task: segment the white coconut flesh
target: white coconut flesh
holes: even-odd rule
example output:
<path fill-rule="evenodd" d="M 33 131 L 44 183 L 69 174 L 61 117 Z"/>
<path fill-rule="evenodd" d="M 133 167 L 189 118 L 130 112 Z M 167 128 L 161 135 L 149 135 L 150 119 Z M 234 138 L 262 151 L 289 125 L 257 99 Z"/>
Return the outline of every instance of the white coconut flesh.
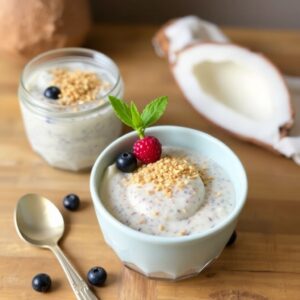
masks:
<path fill-rule="evenodd" d="M 245 138 L 258 141 L 273 146 L 280 140 L 280 128 L 292 122 L 289 94 L 283 79 L 279 72 L 267 59 L 244 48 L 235 45 L 210 43 L 211 44 L 197 44 L 187 48 L 178 53 L 173 68 L 174 75 L 185 96 L 198 111 L 213 122 L 226 129 Z"/>
<path fill-rule="evenodd" d="M 219 30 L 217 26 L 209 22 L 203 20 L 195 16 L 188 16 L 175 20 L 171 25 L 166 27 L 164 32 L 169 42 L 169 53 L 174 53 L 195 42 L 212 41 L 218 42 L 222 43 L 229 42 L 229 39 Z"/>
<path fill-rule="evenodd" d="M 288 136 L 282 138 L 275 147 L 281 153 L 288 157 L 292 157 L 297 164 L 300 164 L 300 114 L 298 113 L 295 116 L 294 124 L 289 132 Z M 292 97 L 292 101 L 295 111 L 300 112 L 300 78 L 292 78 L 286 76 L 285 78 L 290 89 Z"/>

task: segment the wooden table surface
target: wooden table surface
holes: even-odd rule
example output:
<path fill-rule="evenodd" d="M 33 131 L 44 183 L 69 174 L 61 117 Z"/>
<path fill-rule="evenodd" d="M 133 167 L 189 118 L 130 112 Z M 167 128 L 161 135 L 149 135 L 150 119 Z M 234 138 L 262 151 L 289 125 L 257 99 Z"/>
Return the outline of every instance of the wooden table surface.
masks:
<path fill-rule="evenodd" d="M 104 52 L 113 58 L 120 67 L 126 86 L 126 98 L 136 100 L 140 106 L 158 95 L 168 95 L 170 99 L 168 110 L 159 123 L 181 125 L 199 129 L 215 136 L 225 142 L 238 154 L 245 166 L 249 179 L 249 193 L 248 200 L 238 223 L 238 241 L 233 247 L 225 249 L 220 258 L 210 267 L 197 277 L 180 282 L 173 282 L 149 280 L 123 267 L 114 253 L 104 242 L 97 223 L 89 192 L 89 173 L 72 173 L 53 169 L 31 150 L 24 133 L 17 97 L 18 78 L 21 68 L 4 58 L 0 58 L 0 253 L 0 300 L 18 299 L 75 299 L 63 272 L 53 255 L 48 251 L 33 248 L 20 240 L 15 231 L 13 221 L 13 213 L 18 198 L 24 194 L 31 192 L 43 194 L 54 201 L 63 213 L 66 224 L 66 233 L 60 245 L 79 271 L 84 276 L 91 266 L 100 265 L 107 269 L 109 275 L 106 287 L 94 289 L 98 296 L 105 300 L 126 299 L 131 300 L 220 299 L 253 299 L 257 300 L 274 299 L 300 300 L 300 168 L 291 161 L 253 145 L 237 140 L 204 120 L 185 100 L 174 82 L 166 62 L 155 55 L 151 45 L 151 37 L 158 28 L 150 26 L 120 26 L 96 25 L 86 46 Z M 300 75 L 300 32 L 226 29 L 226 32 L 235 42 L 265 54 L 277 64 L 283 72 L 294 75 Z M 44 296 L 31 290 L 31 278 L 40 271 L 50 274 L 53 280 L 53 290 Z M 83 199 L 80 211 L 72 213 L 65 210 L 62 205 L 63 196 L 71 192 L 77 193 Z"/>

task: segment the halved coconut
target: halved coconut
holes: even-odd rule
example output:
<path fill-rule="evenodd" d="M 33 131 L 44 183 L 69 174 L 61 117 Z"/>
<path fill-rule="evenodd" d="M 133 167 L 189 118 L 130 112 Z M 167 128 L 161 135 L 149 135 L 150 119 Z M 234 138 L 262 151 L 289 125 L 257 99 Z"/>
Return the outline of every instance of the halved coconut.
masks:
<path fill-rule="evenodd" d="M 231 44 L 200 43 L 184 49 L 178 53 L 172 67 L 173 74 L 184 95 L 201 114 L 223 128 L 246 139 L 268 145 L 273 147 L 292 125 L 292 112 L 288 90 L 281 75 L 275 67 L 265 58 L 244 48 Z"/>
<path fill-rule="evenodd" d="M 244 139 L 266 146 L 271 149 L 293 158 L 300 163 L 300 137 L 285 137 L 293 123 L 293 113 L 288 89 L 280 72 L 267 58 L 242 47 L 228 43 L 229 40 L 217 26 L 193 16 L 189 16 L 168 22 L 154 37 L 153 42 L 156 51 L 159 55 L 168 57 L 174 76 L 184 95 L 194 108 L 209 120 L 230 132 Z M 297 81 L 289 78 L 288 83 L 298 87 L 300 86 Z"/>

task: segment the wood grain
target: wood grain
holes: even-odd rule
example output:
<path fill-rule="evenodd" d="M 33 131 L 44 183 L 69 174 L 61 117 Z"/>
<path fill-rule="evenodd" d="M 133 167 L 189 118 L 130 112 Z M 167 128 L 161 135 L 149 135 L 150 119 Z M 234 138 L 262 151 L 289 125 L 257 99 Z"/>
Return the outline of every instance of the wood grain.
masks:
<path fill-rule="evenodd" d="M 186 102 L 175 84 L 165 61 L 156 57 L 151 46 L 151 39 L 157 28 L 146 26 L 125 26 L 97 25 L 92 33 L 87 46 L 101 51 L 112 57 L 120 67 L 126 86 L 126 98 L 136 100 L 139 106 L 159 95 L 168 95 L 171 101 L 166 114 L 161 120 L 159 124 L 173 124 L 187 126 L 205 131 L 224 141 L 238 154 L 245 166 L 249 177 L 249 197 L 238 226 L 238 240 L 234 246 L 225 250 L 218 260 L 198 277 L 180 282 L 172 282 L 149 280 L 138 274 L 123 267 L 113 252 L 104 242 L 97 223 L 91 202 L 88 184 L 89 173 L 70 173 L 51 168 L 31 150 L 25 135 L 20 114 L 17 97 L 18 78 L 22 67 L 0 57 L 0 188 L 1 192 L 0 209 L 0 300 L 26 299 L 75 299 L 65 277 L 54 257 L 49 251 L 36 249 L 22 242 L 16 234 L 13 223 L 13 214 L 15 205 L 19 197 L 28 192 L 41 193 L 54 201 L 63 213 L 66 223 L 66 234 L 61 242 L 61 246 L 83 277 L 91 266 L 100 265 L 106 268 L 109 273 L 109 278 L 106 286 L 95 290 L 99 297 L 104 300 L 150 300 L 209 299 L 213 300 L 228 299 L 274 300 L 281 299 L 300 300 L 300 168 L 290 161 L 258 147 L 235 139 L 202 119 L 190 105 Z M 226 29 L 226 33 L 236 42 L 267 55 L 286 73 L 300 76 L 300 33 L 288 31 L 263 31 L 239 29 Z M 41 295 L 31 290 L 31 279 L 37 272 L 45 272 L 51 275 L 53 282 L 52 293 Z M 80 211 L 73 213 L 64 210 L 61 201 L 64 195 L 70 192 L 77 193 L 83 199 Z"/>

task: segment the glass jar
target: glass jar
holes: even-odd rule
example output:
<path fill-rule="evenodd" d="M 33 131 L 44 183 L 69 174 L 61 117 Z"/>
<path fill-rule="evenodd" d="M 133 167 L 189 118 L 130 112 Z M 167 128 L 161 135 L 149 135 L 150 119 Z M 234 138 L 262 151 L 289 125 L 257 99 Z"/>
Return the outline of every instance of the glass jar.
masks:
<path fill-rule="evenodd" d="M 77 171 L 91 167 L 99 154 L 105 147 L 121 134 L 122 124 L 115 116 L 112 108 L 108 100 L 108 95 L 111 95 L 122 98 L 123 94 L 123 82 L 117 66 L 110 58 L 103 54 L 93 50 L 78 48 L 64 48 L 56 50 L 48 51 L 36 57 L 26 65 L 21 76 L 19 87 L 19 99 L 24 123 L 28 139 L 34 151 L 41 155 L 51 166 L 69 170 Z M 77 66 L 84 70 L 92 70 L 99 75 L 107 80 L 109 84 L 109 90 L 98 99 L 94 101 L 77 104 L 76 109 L 69 107 L 63 107 L 35 92 L 32 86 L 40 84 L 45 86 L 50 83 L 44 82 L 40 83 L 43 71 L 52 68 L 60 68 L 66 66 Z"/>

